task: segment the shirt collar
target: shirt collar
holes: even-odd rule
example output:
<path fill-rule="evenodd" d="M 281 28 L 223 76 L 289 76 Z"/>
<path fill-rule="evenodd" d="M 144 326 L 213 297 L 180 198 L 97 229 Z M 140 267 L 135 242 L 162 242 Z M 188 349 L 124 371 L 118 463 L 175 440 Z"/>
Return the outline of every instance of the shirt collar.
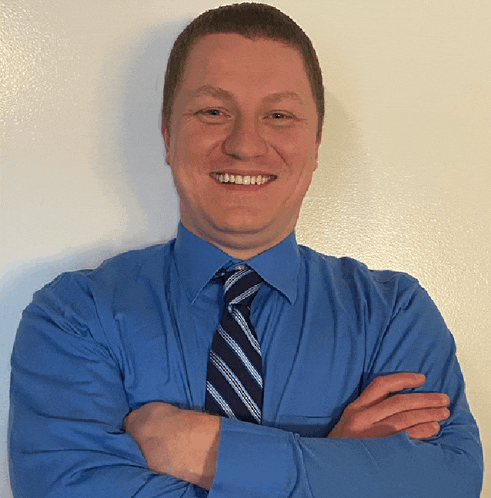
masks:
<path fill-rule="evenodd" d="M 218 248 L 198 237 L 185 228 L 180 221 L 178 228 L 175 244 L 175 258 L 179 276 L 185 287 L 191 302 L 195 300 L 200 292 L 220 268 L 241 263 L 245 263 L 255 270 L 265 281 L 286 296 L 290 303 L 294 304 L 297 294 L 297 283 L 300 260 L 299 251 L 294 232 L 277 245 L 245 261 L 233 258 Z"/>

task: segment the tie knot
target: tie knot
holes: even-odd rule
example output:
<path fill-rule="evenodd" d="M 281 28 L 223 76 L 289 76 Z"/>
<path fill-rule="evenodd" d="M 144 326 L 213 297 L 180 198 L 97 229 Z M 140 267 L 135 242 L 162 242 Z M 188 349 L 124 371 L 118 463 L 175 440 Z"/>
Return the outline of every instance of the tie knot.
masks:
<path fill-rule="evenodd" d="M 262 283 L 262 278 L 253 269 L 245 267 L 241 267 L 230 271 L 221 270 L 217 275 L 224 287 L 223 287 L 225 306 L 232 306 L 241 304 L 250 307 L 252 301 L 256 295 Z"/>

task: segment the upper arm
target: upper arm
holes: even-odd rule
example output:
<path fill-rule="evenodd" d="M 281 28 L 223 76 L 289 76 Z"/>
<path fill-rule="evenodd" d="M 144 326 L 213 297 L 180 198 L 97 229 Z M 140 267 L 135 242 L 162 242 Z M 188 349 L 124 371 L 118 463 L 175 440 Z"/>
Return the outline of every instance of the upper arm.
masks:
<path fill-rule="evenodd" d="M 52 498 L 104 497 L 118 498 L 168 496 L 195 496 L 194 487 L 171 477 L 156 474 L 148 470 L 146 463 L 135 441 L 123 431 L 123 420 L 129 409 L 121 368 L 104 340 L 104 332 L 100 323 L 96 304 L 88 284 L 78 277 L 68 276 L 62 277 L 35 295 L 34 300 L 24 312 L 16 338 L 12 356 L 11 397 L 9 432 L 9 449 L 11 485 L 15 497 Z"/>

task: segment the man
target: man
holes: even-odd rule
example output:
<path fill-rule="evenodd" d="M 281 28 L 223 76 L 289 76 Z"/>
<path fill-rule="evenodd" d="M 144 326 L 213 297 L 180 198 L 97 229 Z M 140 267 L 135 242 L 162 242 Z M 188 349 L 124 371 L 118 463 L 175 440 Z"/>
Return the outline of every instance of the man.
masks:
<path fill-rule="evenodd" d="M 119 255 L 95 270 L 64 274 L 35 295 L 21 322 L 12 358 L 12 401 L 10 435 L 11 481 L 15 497 L 174 497 L 188 496 L 238 497 L 478 497 L 482 476 L 482 457 L 477 428 L 465 400 L 464 387 L 452 339 L 431 300 L 412 277 L 392 272 L 372 272 L 356 261 L 326 257 L 296 244 L 293 232 L 303 198 L 317 166 L 323 116 L 323 89 L 318 61 L 307 37 L 293 21 L 274 8 L 258 4 L 241 4 L 208 11 L 191 23 L 177 39 L 169 60 L 164 91 L 163 130 L 166 153 L 180 199 L 181 222 L 176 239 L 165 245 Z M 251 378 L 245 379 L 228 366 L 227 345 Z M 248 277 L 254 282 L 231 299 L 227 295 Z"/>

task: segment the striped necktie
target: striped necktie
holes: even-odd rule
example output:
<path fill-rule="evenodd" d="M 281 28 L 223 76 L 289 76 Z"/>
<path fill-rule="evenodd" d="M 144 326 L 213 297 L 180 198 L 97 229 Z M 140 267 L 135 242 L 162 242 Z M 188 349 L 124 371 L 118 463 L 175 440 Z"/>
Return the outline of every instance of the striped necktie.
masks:
<path fill-rule="evenodd" d="M 250 321 L 250 306 L 262 283 L 261 277 L 253 270 L 240 265 L 232 271 L 221 270 L 217 275 L 223 284 L 224 306 L 221 322 L 214 336 L 208 362 L 205 408 L 207 412 L 227 417 L 260 424 L 261 418 L 263 391 L 262 364 L 260 348 L 255 331 Z"/>

